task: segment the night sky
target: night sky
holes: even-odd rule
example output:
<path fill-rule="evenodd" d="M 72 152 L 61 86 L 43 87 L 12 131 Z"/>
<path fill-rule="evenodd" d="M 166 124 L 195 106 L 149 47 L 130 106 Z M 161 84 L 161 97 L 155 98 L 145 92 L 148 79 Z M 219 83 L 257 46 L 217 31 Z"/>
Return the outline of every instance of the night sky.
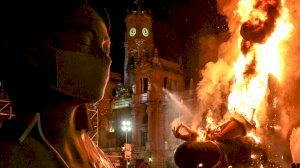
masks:
<path fill-rule="evenodd" d="M 110 16 L 111 26 L 110 34 L 111 38 L 111 57 L 113 61 L 111 71 L 123 74 L 124 58 L 124 46 L 125 24 L 124 20 L 128 11 L 137 10 L 137 2 L 133 0 L 44 0 L 46 1 L 34 0 L 25 1 L 19 0 L 14 1 L 3 1 L 1 8 L 1 20 L 3 24 L 1 34 L 2 39 L 1 43 L 6 43 L 7 40 L 16 45 L 26 45 L 30 46 L 30 41 L 34 42 L 39 41 L 35 37 L 39 39 L 56 29 L 57 22 L 63 19 L 62 16 L 70 11 L 77 6 L 71 4 L 86 2 L 97 10 L 103 7 L 107 9 Z M 177 60 L 182 57 L 186 74 L 196 74 L 196 69 L 204 65 L 199 65 L 200 46 L 198 42 L 201 36 L 209 34 L 221 34 L 228 30 L 225 18 L 217 13 L 216 0 L 141 0 L 141 6 L 142 10 L 150 8 L 153 19 L 154 44 L 158 49 L 160 57 L 171 60 Z M 210 58 L 205 61 L 211 61 Z M 187 76 L 189 79 L 191 76 Z"/>
<path fill-rule="evenodd" d="M 159 55 L 165 59 L 176 60 L 182 55 L 185 70 L 193 72 L 188 74 L 196 74 L 195 69 L 199 66 L 204 66 L 202 65 L 198 65 L 199 60 L 198 56 L 195 56 L 190 52 L 200 47 L 194 45 L 196 40 L 203 34 L 219 34 L 223 32 L 227 32 L 228 28 L 224 17 L 218 14 L 215 0 L 143 0 L 141 8 L 144 9 L 150 9 L 153 19 L 154 44 L 158 49 Z M 113 61 L 111 69 L 113 72 L 117 72 L 123 74 L 124 58 L 124 42 L 125 24 L 124 20 L 128 11 L 133 10 L 137 10 L 137 5 L 136 1 L 130 0 L 105 0 L 105 5 L 108 10 L 111 20 L 111 30 L 110 34 L 112 43 L 111 48 L 111 56 Z"/>

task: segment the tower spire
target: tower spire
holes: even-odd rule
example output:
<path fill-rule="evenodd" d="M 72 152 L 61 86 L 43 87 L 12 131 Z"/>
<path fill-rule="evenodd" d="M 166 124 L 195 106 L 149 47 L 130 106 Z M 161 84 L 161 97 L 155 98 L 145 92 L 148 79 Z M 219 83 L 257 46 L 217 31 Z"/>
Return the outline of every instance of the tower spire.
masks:
<path fill-rule="evenodd" d="M 137 11 L 140 12 L 142 11 L 141 7 L 142 9 L 143 0 L 137 0 L 134 2 L 137 6 Z"/>

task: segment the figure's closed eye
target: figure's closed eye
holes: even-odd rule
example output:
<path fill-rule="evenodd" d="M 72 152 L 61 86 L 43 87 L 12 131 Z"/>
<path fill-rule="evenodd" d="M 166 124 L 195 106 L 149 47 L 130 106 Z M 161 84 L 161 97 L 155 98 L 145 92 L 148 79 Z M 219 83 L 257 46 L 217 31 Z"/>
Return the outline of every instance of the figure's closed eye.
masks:
<path fill-rule="evenodd" d="M 86 29 L 76 28 L 71 28 L 66 31 L 58 33 L 58 39 L 57 46 L 62 49 L 67 51 L 71 51 L 87 53 L 93 53 L 93 49 L 96 44 L 96 37 L 94 32 Z"/>
<path fill-rule="evenodd" d="M 84 32 L 86 33 L 81 33 L 81 34 L 78 40 L 78 43 L 83 45 L 90 46 L 91 44 L 92 37 L 87 33 L 89 32 Z"/>
<path fill-rule="evenodd" d="M 95 37 L 93 33 L 90 31 L 81 31 L 79 34 L 78 38 L 76 40 L 77 45 L 79 52 L 90 53 L 92 53 L 92 51 L 91 51 L 93 47 L 92 47 L 94 40 L 95 42 Z"/>

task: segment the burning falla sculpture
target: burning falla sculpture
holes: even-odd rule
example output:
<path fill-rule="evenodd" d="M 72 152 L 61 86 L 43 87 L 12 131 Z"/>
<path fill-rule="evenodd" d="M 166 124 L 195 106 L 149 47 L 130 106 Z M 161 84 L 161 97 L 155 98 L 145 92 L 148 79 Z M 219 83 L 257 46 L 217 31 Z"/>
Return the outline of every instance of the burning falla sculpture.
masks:
<path fill-rule="evenodd" d="M 280 167 L 269 162 L 262 146 L 254 142 L 249 136 L 245 136 L 255 124 L 250 124 L 254 119 L 259 126 L 258 116 L 263 116 L 263 112 L 267 110 L 266 98 L 268 95 L 268 84 L 270 75 L 273 75 L 279 81 L 283 75 L 280 71 L 284 64 L 281 60 L 283 60 L 281 54 L 281 45 L 288 37 L 293 28 L 287 16 L 289 16 L 288 10 L 285 6 L 285 0 L 241 0 L 234 4 L 237 8 L 234 17 L 230 19 L 229 26 L 233 26 L 233 35 L 229 41 L 229 44 L 239 44 L 240 51 L 236 53 L 237 59 L 234 65 L 234 81 L 228 97 L 228 110 L 230 114 L 240 114 L 240 117 L 234 116 L 217 129 L 211 130 L 206 130 L 205 140 L 200 141 L 196 141 L 199 136 L 197 132 L 184 125 L 181 125 L 173 130 L 175 137 L 182 139 L 186 141 L 177 148 L 174 157 L 176 164 L 181 168 L 189 168 L 204 167 L 208 168 L 215 167 L 227 167 L 231 166 L 235 168 L 248 167 L 254 168 L 263 167 Z M 223 12 L 229 11 L 228 5 Z M 255 159 L 258 155 L 252 153 L 260 153 L 259 158 Z M 187 134 L 181 133 L 183 129 Z M 241 23 L 236 27 L 235 23 Z M 234 18 L 239 20 L 233 22 Z M 230 51 L 229 54 L 235 53 Z M 230 12 L 230 18 L 232 11 Z"/>
<path fill-rule="evenodd" d="M 263 162 L 267 160 L 266 155 L 264 151 L 259 145 L 254 142 L 252 138 L 245 136 L 254 126 L 240 116 L 235 116 L 215 130 L 206 130 L 206 134 L 204 140 L 200 141 L 196 140 L 199 136 L 198 132 L 194 130 L 183 124 L 179 125 L 178 127 L 173 129 L 173 133 L 175 137 L 186 141 L 177 148 L 174 156 L 175 162 L 179 168 L 193 168 L 202 167 L 209 168 L 226 167 L 230 166 L 239 167 L 256 167 L 255 165 L 259 165 Z M 255 160 L 254 157 L 261 157 Z M 259 160 L 260 163 L 256 162 Z M 182 133 L 183 130 L 185 134 Z"/>

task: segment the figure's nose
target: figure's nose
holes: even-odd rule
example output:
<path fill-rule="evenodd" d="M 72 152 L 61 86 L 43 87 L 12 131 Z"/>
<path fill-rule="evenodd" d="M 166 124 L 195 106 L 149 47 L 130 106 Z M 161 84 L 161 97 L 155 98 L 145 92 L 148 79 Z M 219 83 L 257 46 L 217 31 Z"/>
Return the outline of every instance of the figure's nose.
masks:
<path fill-rule="evenodd" d="M 111 43 L 109 38 L 105 40 L 104 39 L 101 45 L 101 47 L 104 53 L 108 56 L 109 56 L 110 52 L 110 47 Z"/>

